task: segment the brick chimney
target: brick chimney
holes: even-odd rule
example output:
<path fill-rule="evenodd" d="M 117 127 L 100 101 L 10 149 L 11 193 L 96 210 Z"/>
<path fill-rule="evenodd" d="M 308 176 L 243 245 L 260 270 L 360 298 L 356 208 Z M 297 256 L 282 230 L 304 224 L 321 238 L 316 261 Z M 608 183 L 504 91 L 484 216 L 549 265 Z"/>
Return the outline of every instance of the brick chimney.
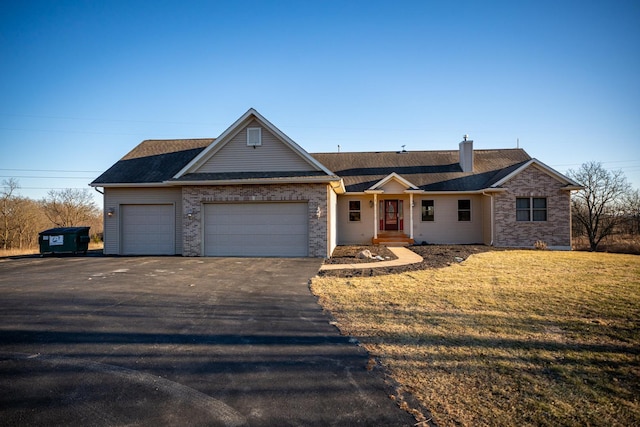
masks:
<path fill-rule="evenodd" d="M 464 135 L 464 140 L 459 143 L 459 163 L 461 168 L 463 172 L 473 172 L 474 161 L 473 148 L 473 141 L 468 139 L 468 135 Z"/>

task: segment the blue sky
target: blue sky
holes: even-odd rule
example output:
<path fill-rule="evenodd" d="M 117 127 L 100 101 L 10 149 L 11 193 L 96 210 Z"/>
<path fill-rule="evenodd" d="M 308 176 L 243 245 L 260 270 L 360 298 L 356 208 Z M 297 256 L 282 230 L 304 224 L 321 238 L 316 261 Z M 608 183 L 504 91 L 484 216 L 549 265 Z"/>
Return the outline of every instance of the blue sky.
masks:
<path fill-rule="evenodd" d="M 601 161 L 607 169 L 622 169 L 635 188 L 640 188 L 640 8 L 636 1 L 330 1 L 18 1 L 0 3 L 0 180 L 15 177 L 21 184 L 20 195 L 41 199 L 50 188 L 83 188 L 143 139 L 216 137 L 252 106 L 309 152 L 345 151 L 412 150 L 456 149 L 464 134 L 469 134 L 476 148 L 510 148 L 518 143 L 532 156 L 562 172 L 588 161 Z"/>

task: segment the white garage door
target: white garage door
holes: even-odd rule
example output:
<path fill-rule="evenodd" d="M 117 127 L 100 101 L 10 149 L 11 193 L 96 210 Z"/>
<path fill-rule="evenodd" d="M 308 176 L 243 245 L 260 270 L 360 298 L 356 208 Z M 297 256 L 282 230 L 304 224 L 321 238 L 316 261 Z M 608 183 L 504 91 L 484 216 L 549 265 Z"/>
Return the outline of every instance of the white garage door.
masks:
<path fill-rule="evenodd" d="M 175 255 L 175 216 L 173 204 L 165 205 L 124 205 L 120 206 L 121 226 L 121 254 L 126 255 Z"/>
<path fill-rule="evenodd" d="M 238 203 L 236 204 L 205 204 L 204 241 L 204 256 L 263 256 L 286 257 L 308 256 L 308 203 Z"/>

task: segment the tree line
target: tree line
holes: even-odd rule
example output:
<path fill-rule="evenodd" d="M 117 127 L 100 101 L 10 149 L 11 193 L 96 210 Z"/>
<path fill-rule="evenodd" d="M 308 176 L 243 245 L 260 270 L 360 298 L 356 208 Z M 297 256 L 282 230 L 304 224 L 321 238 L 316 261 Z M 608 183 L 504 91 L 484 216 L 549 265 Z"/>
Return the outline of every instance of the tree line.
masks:
<path fill-rule="evenodd" d="M 588 238 L 590 251 L 596 251 L 603 240 L 610 236 L 619 235 L 631 236 L 636 238 L 640 238 L 640 195 L 638 188 L 634 190 L 628 182 L 622 171 L 618 170 L 611 171 L 604 168 L 600 162 L 593 161 L 582 164 L 578 170 L 570 170 L 567 175 L 584 188 L 576 192 L 571 196 L 573 237 L 585 236 Z"/>
<path fill-rule="evenodd" d="M 102 212 L 96 205 L 88 189 L 74 189 L 50 190 L 46 196 L 40 200 L 36 200 L 18 195 L 19 182 L 13 178 L 3 181 L 0 190 L 0 249 L 26 249 L 38 247 L 38 233 L 47 229 L 57 227 L 86 226 L 91 227 L 90 234 L 93 240 L 101 240 L 103 229 Z"/>

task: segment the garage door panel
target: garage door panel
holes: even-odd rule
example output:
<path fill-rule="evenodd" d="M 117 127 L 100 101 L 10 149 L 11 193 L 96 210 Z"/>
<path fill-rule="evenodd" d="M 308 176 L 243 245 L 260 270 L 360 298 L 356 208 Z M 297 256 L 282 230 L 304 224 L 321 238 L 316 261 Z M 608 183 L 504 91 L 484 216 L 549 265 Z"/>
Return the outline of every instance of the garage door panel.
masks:
<path fill-rule="evenodd" d="M 308 250 L 308 203 L 253 203 L 213 204 L 205 205 L 204 244 L 204 252 L 206 256 L 307 256 Z"/>
<path fill-rule="evenodd" d="M 171 204 L 163 204 L 161 205 L 121 205 L 122 226 L 121 233 L 121 253 L 125 255 L 175 255 L 175 207 Z"/>

